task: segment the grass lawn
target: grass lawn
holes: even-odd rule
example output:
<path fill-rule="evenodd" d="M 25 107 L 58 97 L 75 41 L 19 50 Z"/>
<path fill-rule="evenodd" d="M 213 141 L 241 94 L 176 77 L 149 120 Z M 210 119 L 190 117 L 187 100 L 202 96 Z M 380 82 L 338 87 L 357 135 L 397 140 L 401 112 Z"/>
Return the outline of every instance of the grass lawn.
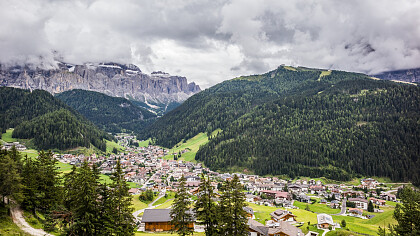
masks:
<path fill-rule="evenodd" d="M 156 207 L 155 209 L 163 209 L 170 208 L 172 205 L 174 201 L 173 199 L 171 200 L 167 201 L 169 202 L 164 203 L 161 205 Z"/>
<path fill-rule="evenodd" d="M 106 175 L 100 174 L 100 183 L 105 183 L 109 184 L 112 183 L 112 179 L 111 181 L 110 176 Z M 132 182 L 127 182 L 130 188 L 136 188 L 140 186 L 136 183 Z"/>
<path fill-rule="evenodd" d="M 59 171 L 63 173 L 67 173 L 71 172 L 72 168 L 72 165 L 66 163 L 58 162 L 57 166 L 59 167 Z"/>
<path fill-rule="evenodd" d="M 333 209 L 326 205 L 318 203 L 310 204 L 294 201 L 294 203 L 293 205 L 300 208 L 301 209 L 305 209 L 307 204 L 308 205 L 309 205 L 310 210 L 317 213 L 336 214 L 340 212 L 340 209 Z"/>
<path fill-rule="evenodd" d="M 318 79 L 318 81 L 320 81 L 322 77 L 327 76 L 331 74 L 331 71 L 322 71 Z"/>
<path fill-rule="evenodd" d="M 8 142 L 8 143 L 12 142 L 16 142 L 18 140 L 14 138 L 12 138 L 12 134 L 14 129 L 7 129 L 5 134 L 4 132 L 1 137 L 1 138 L 4 142 Z"/>
<path fill-rule="evenodd" d="M 177 153 L 182 150 L 189 149 L 189 151 L 181 155 L 180 161 L 181 160 L 195 162 L 195 156 L 200 146 L 205 144 L 208 142 L 208 138 L 206 133 L 200 133 L 185 142 L 186 143 L 181 142 L 176 145 L 171 149 L 170 148 L 169 153 Z M 221 131 L 221 129 L 214 130 L 211 135 L 213 136 L 218 134 L 217 133 Z M 163 158 L 166 159 L 173 159 L 173 155 L 168 155 Z"/>
<path fill-rule="evenodd" d="M 382 213 L 368 213 L 376 216 L 371 219 L 367 220 L 354 217 L 346 216 L 332 216 L 335 222 L 340 222 L 344 219 L 347 223 L 347 227 L 351 231 L 368 234 L 372 235 L 376 235 L 379 226 L 384 227 L 388 226 L 388 224 L 394 224 L 397 222 L 392 218 L 394 209 L 393 207 L 381 207 L 385 211 Z"/>
<path fill-rule="evenodd" d="M 35 158 L 38 157 L 38 151 L 33 149 L 28 149 L 24 151 L 19 152 L 21 153 L 24 158 L 26 155 L 31 158 Z"/>
<path fill-rule="evenodd" d="M 135 195 L 133 195 L 133 201 L 132 199 L 134 209 L 135 211 L 143 209 L 147 207 L 148 205 L 145 203 L 139 200 L 139 194 Z"/>
<path fill-rule="evenodd" d="M 271 219 L 271 217 L 269 214 L 280 208 L 254 204 L 252 203 L 248 203 L 248 206 L 252 208 L 254 211 L 255 216 L 255 220 L 263 224 L 265 224 L 265 221 Z"/>
<path fill-rule="evenodd" d="M 125 149 L 125 148 L 113 141 L 105 140 L 106 142 L 106 152 L 108 153 L 112 153 L 114 147 L 119 151 L 124 151 Z"/>
<path fill-rule="evenodd" d="M 175 197 L 175 192 L 168 191 L 167 193 L 166 191 L 166 196 L 167 194 L 166 198 L 165 196 L 156 201 L 153 205 L 154 206 L 162 204 L 168 200 L 170 199 L 174 199 Z"/>
<path fill-rule="evenodd" d="M 143 141 L 139 141 L 139 147 L 148 147 L 150 141 L 151 141 L 150 137 L 149 139 Z"/>

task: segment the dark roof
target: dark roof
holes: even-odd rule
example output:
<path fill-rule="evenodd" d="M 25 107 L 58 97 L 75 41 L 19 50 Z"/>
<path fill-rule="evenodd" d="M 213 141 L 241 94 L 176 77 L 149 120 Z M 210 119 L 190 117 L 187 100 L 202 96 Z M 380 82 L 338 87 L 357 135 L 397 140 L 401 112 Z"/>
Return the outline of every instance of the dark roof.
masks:
<path fill-rule="evenodd" d="M 171 209 L 145 209 L 142 219 L 142 223 L 151 222 L 167 222 L 171 221 L 171 218 L 170 213 Z"/>
<path fill-rule="evenodd" d="M 254 212 L 253 209 L 249 207 L 243 207 L 243 210 L 247 212 L 248 214 L 252 214 L 253 216 Z"/>
<path fill-rule="evenodd" d="M 171 209 L 145 209 L 142 219 L 142 223 L 151 222 L 170 222 L 171 220 L 171 218 L 170 213 Z M 189 209 L 189 213 L 192 214 L 193 218 L 194 222 L 195 220 L 195 215 L 193 211 Z"/>

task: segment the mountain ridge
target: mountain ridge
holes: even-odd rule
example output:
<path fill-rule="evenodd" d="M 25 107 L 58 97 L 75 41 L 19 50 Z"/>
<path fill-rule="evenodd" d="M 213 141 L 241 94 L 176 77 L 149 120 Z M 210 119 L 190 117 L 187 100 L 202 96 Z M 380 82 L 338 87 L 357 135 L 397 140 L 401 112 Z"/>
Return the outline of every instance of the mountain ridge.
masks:
<path fill-rule="evenodd" d="M 13 87 L 32 90 L 39 89 L 45 90 L 53 94 L 59 93 L 74 89 L 80 89 L 99 92 L 115 97 L 121 97 L 142 102 L 149 102 L 168 104 L 172 102 L 182 102 L 192 95 L 200 91 L 200 87 L 193 82 L 189 83 L 185 77 L 179 76 L 172 76 L 166 73 L 160 71 L 154 72 L 150 75 L 144 73 L 136 66 L 131 64 L 126 65 L 115 63 L 86 63 L 82 65 L 76 65 L 60 62 L 58 62 L 56 69 L 49 69 L 33 68 L 29 66 L 14 66 L 12 67 L 0 66 L 0 86 Z"/>

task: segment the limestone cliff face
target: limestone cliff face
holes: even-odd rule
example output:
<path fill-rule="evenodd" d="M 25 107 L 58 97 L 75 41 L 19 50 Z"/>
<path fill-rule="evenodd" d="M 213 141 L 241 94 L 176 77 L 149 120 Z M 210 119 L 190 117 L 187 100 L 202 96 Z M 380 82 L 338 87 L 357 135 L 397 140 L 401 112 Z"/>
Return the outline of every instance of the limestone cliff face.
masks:
<path fill-rule="evenodd" d="M 10 68 L 6 68 L 2 67 L 0 71 L 0 86 L 7 86 L 33 90 L 36 89 L 42 89 L 54 94 L 74 89 L 80 89 L 100 92 L 115 97 L 123 97 L 144 102 L 164 103 L 175 102 L 181 102 L 201 90 L 199 86 L 194 83 L 188 83 L 186 77 L 172 76 L 163 72 L 154 72 L 150 75 L 142 73 L 140 69 L 134 65 L 124 65 L 113 63 L 88 64 L 80 65 L 73 65 L 62 63 L 58 63 L 58 68 L 49 70 L 41 69 L 32 69 L 18 66 Z"/>
<path fill-rule="evenodd" d="M 392 71 L 385 72 L 378 74 L 372 76 L 382 79 L 389 80 L 394 80 L 408 82 L 416 83 L 420 83 L 420 68 L 413 68 L 415 69 L 411 69 Z"/>

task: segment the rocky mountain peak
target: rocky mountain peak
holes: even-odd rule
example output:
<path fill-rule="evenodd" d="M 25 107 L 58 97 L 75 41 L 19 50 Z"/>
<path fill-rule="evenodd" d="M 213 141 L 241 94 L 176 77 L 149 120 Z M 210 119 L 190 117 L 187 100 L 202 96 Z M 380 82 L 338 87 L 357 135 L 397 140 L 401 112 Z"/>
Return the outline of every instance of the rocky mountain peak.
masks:
<path fill-rule="evenodd" d="M 36 89 L 42 89 L 54 94 L 74 89 L 81 89 L 99 92 L 116 97 L 123 97 L 138 101 L 160 103 L 182 102 L 192 95 L 200 91 L 200 87 L 193 82 L 189 84 L 185 77 L 179 76 L 173 76 L 161 71 L 154 72 L 150 75 L 143 73 L 137 65 L 129 64 L 122 64 L 110 62 L 102 63 L 87 63 L 78 65 L 62 62 L 57 62 L 57 68 L 47 69 L 43 69 L 26 66 L 0 67 L 0 86 L 7 86 L 33 90 Z"/>

